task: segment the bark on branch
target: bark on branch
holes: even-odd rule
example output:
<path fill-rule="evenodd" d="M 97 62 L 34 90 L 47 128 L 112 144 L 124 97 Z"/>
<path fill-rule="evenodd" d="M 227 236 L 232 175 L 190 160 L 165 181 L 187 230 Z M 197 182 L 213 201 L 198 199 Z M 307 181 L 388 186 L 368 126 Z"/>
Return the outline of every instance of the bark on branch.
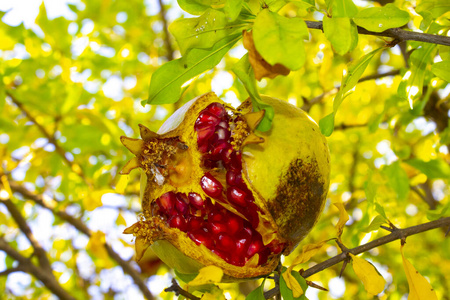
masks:
<path fill-rule="evenodd" d="M 385 236 L 360 246 L 350 249 L 348 249 L 337 255 L 310 268 L 303 272 L 302 275 L 305 278 L 309 277 L 338 263 L 345 260 L 348 256 L 349 253 L 356 255 L 370 250 L 377 247 L 391 242 L 396 240 L 405 239 L 406 237 L 441 227 L 450 226 L 450 217 L 441 218 L 441 219 L 418 225 L 402 229 L 394 229 L 391 234 Z M 269 299 L 275 296 L 279 291 L 277 287 L 276 287 L 264 293 L 265 298 Z"/>
<path fill-rule="evenodd" d="M 416 41 L 443 45 L 450 46 L 450 37 L 431 34 L 415 32 L 411 31 L 404 30 L 400 28 L 394 28 L 388 29 L 382 32 L 376 32 L 370 31 L 358 26 L 357 28 L 359 34 L 388 37 L 394 38 L 398 43 L 404 41 Z M 323 27 L 322 22 L 318 21 L 305 21 L 308 28 L 313 29 L 318 29 L 323 31 Z"/>
<path fill-rule="evenodd" d="M 61 299 L 66 300 L 75 300 L 75 298 L 71 295 L 59 285 L 59 282 L 55 278 L 52 273 L 44 269 L 33 264 L 31 260 L 27 258 L 22 255 L 16 250 L 9 245 L 3 237 L 0 237 L 0 250 L 4 251 L 8 255 L 14 259 L 19 263 L 18 268 L 14 271 L 19 271 L 19 269 L 31 274 L 43 283 L 50 291 Z"/>
<path fill-rule="evenodd" d="M 39 130 L 45 137 L 48 141 L 50 143 L 54 145 L 56 152 L 60 155 L 63 160 L 71 169 L 75 173 L 89 186 L 92 185 L 85 176 L 84 172 L 79 164 L 76 164 L 68 159 L 66 156 L 66 152 L 61 146 L 58 142 L 54 135 L 50 134 L 45 127 L 40 124 L 36 119 L 12 93 L 6 90 L 6 94 L 11 100 L 22 112 Z"/>
<path fill-rule="evenodd" d="M 74 217 L 59 208 L 56 208 L 56 201 L 52 199 L 44 199 L 42 195 L 36 194 L 30 191 L 23 186 L 13 181 L 9 182 L 12 191 L 20 194 L 24 197 L 47 209 L 60 218 L 75 227 L 79 231 L 89 237 L 93 234 L 91 231 L 81 220 Z M 140 276 L 139 272 L 127 261 L 121 258 L 119 254 L 114 251 L 110 245 L 106 243 L 105 247 L 110 257 L 118 263 L 122 268 L 133 280 L 143 294 L 146 299 L 151 300 L 154 298 L 147 286 Z"/>

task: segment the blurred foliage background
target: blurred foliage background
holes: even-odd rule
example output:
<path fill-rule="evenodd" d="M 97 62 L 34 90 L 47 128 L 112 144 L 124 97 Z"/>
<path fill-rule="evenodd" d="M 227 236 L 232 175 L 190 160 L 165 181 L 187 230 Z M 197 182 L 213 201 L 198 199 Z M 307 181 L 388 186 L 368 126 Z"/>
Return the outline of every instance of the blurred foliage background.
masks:
<path fill-rule="evenodd" d="M 189 87 L 178 103 L 143 107 L 140 102 L 147 99 L 149 83 L 153 72 L 164 63 L 180 56 L 175 40 L 167 31 L 168 24 L 182 16 L 188 17 L 173 0 L 103 0 L 29 1 L 3 1 L 0 5 L 0 178 L 0 290 L 2 299 L 55 299 L 54 295 L 78 299 L 140 299 L 146 297 L 172 299 L 175 294 L 163 292 L 175 274 L 150 253 L 141 265 L 135 264 L 133 238 L 122 234 L 124 228 L 134 223 L 140 210 L 139 189 L 139 171 L 120 177 L 117 172 L 132 155 L 118 142 L 121 135 L 138 137 L 138 123 L 155 131 L 174 110 L 188 100 L 211 90 L 227 102 L 237 105 L 249 96 L 230 69 L 246 52 L 240 41 L 216 68 L 198 77 Z M 320 222 L 302 244 L 312 243 L 332 238 L 339 215 L 338 210 L 330 204 L 337 199 L 343 200 L 350 217 L 342 237 L 343 244 L 351 248 L 388 234 L 381 229 L 367 227 L 383 208 L 392 224 L 400 228 L 416 225 L 450 214 L 449 201 L 450 155 L 449 103 L 450 84 L 430 72 L 432 64 L 449 58 L 449 47 L 436 45 L 424 60 L 426 67 L 411 69 L 410 51 L 421 46 L 416 42 L 405 42 L 384 50 L 371 61 L 355 90 L 342 104 L 336 116 L 335 131 L 328 139 L 332 163 L 329 199 Z M 360 34 L 357 47 L 349 53 L 338 56 L 321 30 L 309 30 L 310 39 L 305 42 L 306 62 L 303 68 L 286 76 L 258 81 L 259 92 L 283 99 L 306 110 L 317 122 L 332 111 L 332 101 L 348 63 L 385 44 L 387 39 Z M 404 251 L 417 270 L 429 280 L 440 299 L 450 299 L 450 239 L 444 237 L 446 229 L 429 231 L 408 238 Z M 362 255 L 375 265 L 387 282 L 384 292 L 376 297 L 383 299 L 407 299 L 408 286 L 397 241 L 374 249 Z M 306 295 L 310 299 L 364 299 L 369 296 L 350 267 L 339 277 L 341 263 L 315 275 L 309 279 L 327 288 L 329 292 L 309 288 Z M 415 76 L 423 76 L 423 93 L 411 110 L 408 102 L 398 96 L 398 86 L 408 70 Z M 324 15 L 307 9 L 299 1 L 285 5 L 279 14 L 311 20 L 321 20 Z M 397 0 L 393 4 L 411 14 L 407 28 L 417 31 L 424 30 L 423 17 L 413 10 L 421 2 Z M 244 299 L 260 282 L 220 285 L 226 299 Z M 327 248 L 301 267 L 305 269 L 340 253 L 331 241 Z M 438 24 L 443 36 L 450 28 L 448 12 L 437 18 L 429 17 L 428 24 Z M 383 5 L 388 1 L 359 1 L 354 1 L 359 9 Z M 287 266 L 298 251 L 282 260 Z M 316 0 L 316 7 L 323 9 L 324 1 Z M 273 286 L 273 282 L 266 280 L 266 288 Z"/>

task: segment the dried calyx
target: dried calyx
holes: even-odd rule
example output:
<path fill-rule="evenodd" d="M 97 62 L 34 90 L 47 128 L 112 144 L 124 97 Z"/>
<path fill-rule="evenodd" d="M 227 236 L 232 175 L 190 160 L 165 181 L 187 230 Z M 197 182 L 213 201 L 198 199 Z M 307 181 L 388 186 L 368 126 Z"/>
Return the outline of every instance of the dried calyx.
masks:
<path fill-rule="evenodd" d="M 263 112 L 252 112 L 249 102 L 237 109 L 230 108 L 211 93 L 190 102 L 166 122 L 157 134 L 140 125 L 141 139 L 121 138 L 122 142 L 136 157 L 127 163 L 121 173 L 126 174 L 135 168 L 141 168 L 143 175 L 141 182 L 143 214 L 140 221 L 124 231 L 136 235 L 136 248 L 138 261 L 150 245 L 158 256 L 181 273 L 195 273 L 200 266 L 214 264 L 222 268 L 227 275 L 239 278 L 244 278 L 267 274 L 275 268 L 280 254 L 289 252 L 298 241 L 283 233 L 273 214 L 277 214 L 277 206 L 269 205 L 255 186 L 247 169 L 255 158 L 254 152 L 245 150 L 253 147 L 260 148 L 267 142 L 253 132 L 263 116 Z M 315 209 L 320 211 L 323 206 L 323 195 L 319 195 L 318 204 Z M 272 184 L 280 186 L 279 181 Z"/>

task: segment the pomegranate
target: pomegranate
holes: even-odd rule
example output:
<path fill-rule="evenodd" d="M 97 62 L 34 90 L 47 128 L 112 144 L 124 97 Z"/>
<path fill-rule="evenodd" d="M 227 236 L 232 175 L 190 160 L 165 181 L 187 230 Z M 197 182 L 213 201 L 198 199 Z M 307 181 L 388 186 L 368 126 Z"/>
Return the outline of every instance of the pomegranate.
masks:
<path fill-rule="evenodd" d="M 124 231 L 136 237 L 136 259 L 140 260 L 149 246 L 168 265 L 185 274 L 196 273 L 201 267 L 212 264 L 221 267 L 227 276 L 225 280 L 248 278 L 270 274 L 277 265 L 281 254 L 289 254 L 316 223 L 324 205 L 329 183 L 329 154 L 325 138 L 320 133 L 318 126 L 300 109 L 280 100 L 263 96 L 263 101 L 272 106 L 275 112 L 271 130 L 255 134 L 254 130 L 263 117 L 264 111 L 252 112 L 252 104 L 248 99 L 237 109 L 228 106 L 213 93 L 208 93 L 187 103 L 173 114 L 156 134 L 140 124 L 141 139 L 121 138 L 122 143 L 136 156 L 125 165 L 120 173 L 127 174 L 134 168 L 141 168 L 141 193 L 143 213 L 139 221 Z"/>

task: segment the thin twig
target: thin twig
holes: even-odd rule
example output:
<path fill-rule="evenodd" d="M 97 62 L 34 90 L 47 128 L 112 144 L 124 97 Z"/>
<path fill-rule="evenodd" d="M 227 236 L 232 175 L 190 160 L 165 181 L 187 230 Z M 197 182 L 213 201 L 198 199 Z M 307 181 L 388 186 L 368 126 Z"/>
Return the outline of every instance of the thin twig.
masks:
<path fill-rule="evenodd" d="M 308 111 L 309 111 L 312 106 L 313 105 L 319 103 L 324 98 L 331 95 L 335 94 L 339 91 L 340 87 L 341 86 L 338 86 L 317 96 L 306 102 L 305 103 L 302 107 L 303 110 Z M 370 75 L 360 78 L 359 83 L 366 81 L 383 78 L 386 77 L 391 76 L 395 76 L 400 74 L 400 70 L 394 70 L 387 72 L 383 73 L 379 73 Z"/>
<path fill-rule="evenodd" d="M 26 198 L 47 209 L 60 218 L 75 227 L 79 231 L 91 238 L 92 233 L 88 227 L 80 220 L 70 215 L 60 208 L 56 208 L 56 201 L 48 198 L 44 199 L 42 195 L 36 194 L 30 191 L 23 186 L 13 181 L 9 182 L 12 191 L 22 194 Z M 147 300 L 151 300 L 154 299 L 146 284 L 141 278 L 139 272 L 135 270 L 131 264 L 120 257 L 120 255 L 115 252 L 109 244 L 105 243 L 104 245 L 110 257 L 118 263 L 127 274 L 131 276 L 134 282 L 139 288 Z"/>
<path fill-rule="evenodd" d="M 168 28 L 168 22 L 166 16 L 166 11 L 162 0 L 157 0 L 159 1 L 160 9 L 159 13 L 163 24 L 163 28 L 165 37 L 164 41 L 167 53 L 167 58 L 169 61 L 173 60 L 173 49 Z"/>
<path fill-rule="evenodd" d="M 392 233 L 380 238 L 365 244 L 345 251 L 308 269 L 302 273 L 302 277 L 307 278 L 340 262 L 345 260 L 349 253 L 356 255 L 370 250 L 377 247 L 391 242 L 397 240 L 405 240 L 409 236 L 424 232 L 430 230 L 450 225 L 450 217 L 442 218 L 441 219 L 410 227 L 402 229 L 394 229 Z M 264 295 L 275 295 L 278 291 L 277 287 L 276 287 L 264 293 Z M 265 298 L 269 300 L 269 297 Z"/>
<path fill-rule="evenodd" d="M 396 39 L 398 42 L 407 41 L 416 41 L 437 44 L 445 45 L 450 46 L 450 37 L 431 34 L 415 32 L 411 31 L 404 30 L 400 28 L 394 28 L 388 29 L 382 32 L 376 32 L 370 31 L 358 26 L 357 28 L 359 34 L 378 36 L 389 37 Z M 318 29 L 323 31 L 322 21 L 306 21 L 307 27 L 311 29 Z"/>
<path fill-rule="evenodd" d="M 55 278 L 52 273 L 44 269 L 33 264 L 31 260 L 27 258 L 22 255 L 8 244 L 4 238 L 0 236 L 0 250 L 4 251 L 7 255 L 16 260 L 19 264 L 19 268 L 31 274 L 43 283 L 50 291 L 61 299 L 66 300 L 75 300 L 75 298 L 68 293 L 65 289 L 61 287 L 59 283 Z"/>
<path fill-rule="evenodd" d="M 185 290 L 180 287 L 175 279 L 172 279 L 172 285 L 169 287 L 164 289 L 165 292 L 171 292 L 176 293 L 174 294 L 178 296 L 181 295 L 188 299 L 195 300 L 199 300 L 201 299 L 197 297 Z"/>
<path fill-rule="evenodd" d="M 50 134 L 36 119 L 12 93 L 6 90 L 6 94 L 11 100 L 25 115 L 39 130 L 43 135 L 47 138 L 48 142 L 54 145 L 56 151 L 67 165 L 71 168 L 71 170 L 79 176 L 89 187 L 91 184 L 87 179 L 80 165 L 73 162 L 69 160 L 66 156 L 66 152 L 61 146 L 56 139 L 55 136 Z"/>
<path fill-rule="evenodd" d="M 39 266 L 44 270 L 52 274 L 51 264 L 47 256 L 47 252 L 43 249 L 37 240 L 35 239 L 30 227 L 29 226 L 19 210 L 13 202 L 9 198 L 4 200 L 0 201 L 0 203 L 3 203 L 6 207 L 14 220 L 17 224 L 21 231 L 23 232 L 30 243 L 34 250 L 34 253 L 37 257 L 39 262 Z"/>

